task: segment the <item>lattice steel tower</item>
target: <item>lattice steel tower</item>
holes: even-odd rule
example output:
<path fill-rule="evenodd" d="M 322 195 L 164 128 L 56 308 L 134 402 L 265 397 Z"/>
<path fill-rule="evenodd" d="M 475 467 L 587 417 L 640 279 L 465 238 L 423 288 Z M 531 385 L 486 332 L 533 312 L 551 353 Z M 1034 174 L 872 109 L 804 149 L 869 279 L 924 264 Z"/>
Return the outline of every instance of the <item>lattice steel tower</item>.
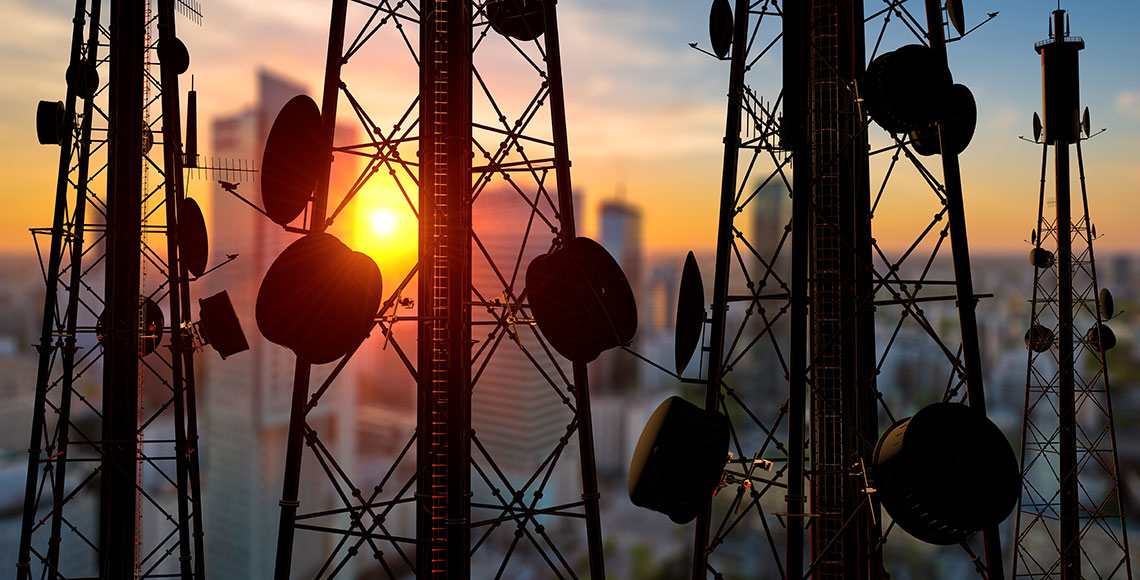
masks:
<path fill-rule="evenodd" d="M 317 149 L 316 193 L 300 192 L 296 209 L 275 221 L 311 238 L 334 221 L 362 189 L 379 185 L 419 223 L 418 265 L 406 272 L 384 272 L 396 288 L 386 289 L 379 310 L 368 316 L 371 339 L 356 335 L 335 358 L 337 364 L 310 397 L 308 362 L 299 354 L 293 397 L 275 577 L 284 580 L 297 572 L 325 579 L 368 566 L 387 578 L 413 572 L 419 578 L 511 577 L 528 573 L 543 576 L 604 578 L 589 398 L 584 361 L 569 363 L 536 329 L 522 275 L 533 258 L 565 247 L 575 236 L 555 2 L 551 0 L 437 0 L 361 3 L 333 0 L 319 139 L 297 145 Z M 334 385 L 335 378 L 359 349 L 383 347 L 416 380 L 418 420 L 380 479 L 362 486 L 305 420 L 306 415 Z M 297 489 L 304 445 L 312 450 L 343 505 L 328 511 L 305 512 Z M 378 73 L 398 79 L 414 66 L 419 80 L 399 109 L 379 109 L 366 89 Z M 328 192 L 329 150 L 335 159 L 364 159 L 365 167 L 349 192 Z M 298 570 L 291 554 L 301 537 L 327 542 L 327 556 L 316 570 Z M 365 142 L 333 145 L 338 105 L 359 121 Z M 302 227 L 288 226 L 304 206 L 311 208 Z M 399 331 L 413 321 L 418 328 L 413 341 Z M 290 122 L 283 111 L 274 127 Z M 272 290 L 268 274 L 261 295 Z M 265 170 L 274 144 L 271 131 Z"/>
<path fill-rule="evenodd" d="M 817 0 L 794 2 L 714 0 L 710 22 L 713 53 L 730 64 L 719 229 L 705 366 L 705 424 L 726 423 L 727 465 L 716 466 L 719 493 L 693 485 L 697 504 L 692 578 L 748 577 L 762 567 L 783 578 L 871 579 L 889 577 L 885 553 L 908 540 L 899 528 L 925 543 L 965 548 L 954 573 L 1003 578 L 997 525 L 1016 503 L 1016 458 L 1002 433 L 986 418 L 975 309 L 978 298 L 972 284 L 958 156 L 972 138 L 977 113 L 969 89 L 953 83 L 947 63 L 946 30 L 966 35 L 960 2 L 925 1 L 926 23 L 915 18 L 904 4 L 892 2 L 870 15 L 859 0 Z M 899 201 L 889 180 L 909 168 L 929 187 L 926 218 L 914 219 L 912 233 L 874 234 L 875 219 Z M 751 231 L 739 219 L 767 197 L 761 190 L 782 184 L 791 194 L 791 216 L 782 232 Z M 779 46 L 783 54 L 783 91 L 768 100 L 750 85 L 748 73 Z M 697 454 L 650 474 L 684 479 Z M 702 305 L 684 306 L 687 282 L 682 278 L 678 321 L 692 310 L 700 321 Z M 919 156 L 941 155 L 942 179 L 924 166 Z M 913 34 L 912 43 L 888 52 L 881 45 Z M 664 503 L 659 509 L 680 522 L 685 514 Z M 708 444 L 698 456 L 726 452 Z M 661 456 L 669 447 L 659 438 L 654 452 Z M 907 30 L 886 34 L 894 20 Z M 651 419 L 638 450 L 656 426 Z M 678 347 L 678 369 L 689 357 Z M 911 203 L 917 192 L 898 187 Z M 770 369 L 749 366 L 767 360 Z"/>
<path fill-rule="evenodd" d="M 1042 162 L 1037 225 L 1032 234 L 1034 277 L 1030 325 L 1025 337 L 1028 354 L 1021 465 L 1023 487 L 1017 519 L 1013 573 L 1015 578 L 1132 578 L 1130 565 L 1106 355 L 1116 340 L 1106 321 L 1115 315 L 1111 294 L 1098 286 L 1093 249 L 1096 234 L 1089 213 L 1081 142 L 1092 136 L 1088 110 L 1079 116 L 1079 51 L 1084 48 L 1084 39 L 1070 35 L 1064 9 L 1053 12 L 1049 38 L 1034 46 L 1041 57 L 1043 81 L 1043 119 L 1034 113 L 1034 141 L 1042 143 Z M 1082 204 L 1074 211 L 1071 198 L 1070 146 L 1075 146 Z M 1054 147 L 1054 196 L 1045 195 L 1049 146 Z M 1055 216 L 1047 215 L 1047 205 L 1055 206 Z"/>
<path fill-rule="evenodd" d="M 192 137 L 184 154 L 177 78 L 190 66 L 186 46 L 175 36 L 175 11 L 201 22 L 197 3 L 111 1 L 109 20 L 101 20 L 101 0 L 76 1 L 65 102 L 41 102 L 36 123 L 41 142 L 61 145 L 52 228 L 32 231 L 37 241 L 49 237 L 47 253 L 40 255 L 47 283 L 22 527 L 17 566 L 18 577 L 202 578 L 203 560 L 193 356 L 207 328 L 190 320 L 190 283 L 205 272 L 205 228 L 200 209 L 183 191 L 183 166 L 194 166 Z"/>

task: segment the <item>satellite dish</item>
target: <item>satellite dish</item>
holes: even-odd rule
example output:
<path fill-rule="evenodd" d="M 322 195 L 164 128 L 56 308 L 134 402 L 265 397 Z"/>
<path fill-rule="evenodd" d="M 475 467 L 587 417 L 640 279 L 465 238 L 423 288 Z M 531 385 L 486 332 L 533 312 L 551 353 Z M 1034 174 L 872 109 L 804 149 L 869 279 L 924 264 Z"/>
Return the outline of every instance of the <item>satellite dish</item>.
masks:
<path fill-rule="evenodd" d="M 1055 338 L 1053 331 L 1049 328 L 1039 324 L 1033 324 L 1027 331 L 1024 338 L 1026 346 L 1034 352 L 1039 353 L 1048 352 L 1054 344 Z"/>
<path fill-rule="evenodd" d="M 145 298 L 142 310 L 143 315 L 142 328 L 139 335 L 142 340 L 142 357 L 153 353 L 161 343 L 164 332 L 165 320 L 160 306 L 150 298 Z M 104 344 L 107 333 L 106 312 L 104 311 L 96 321 L 96 335 L 99 342 Z"/>
<path fill-rule="evenodd" d="M 1091 130 L 1090 113 L 1088 107 L 1085 107 L 1082 117 L 1082 124 L 1084 132 L 1087 138 L 1091 136 Z"/>
<path fill-rule="evenodd" d="M 677 375 L 682 374 L 700 342 L 701 333 L 706 316 L 703 283 L 698 264 L 691 250 L 687 255 L 683 268 L 678 295 L 675 336 L 675 360 Z"/>
<path fill-rule="evenodd" d="M 710 39 L 713 50 L 717 57 L 723 59 L 728 53 L 733 40 L 734 22 L 731 6 L 727 0 L 713 0 L 710 12 L 709 25 Z"/>
<path fill-rule="evenodd" d="M 1116 346 L 1117 342 L 1115 335 L 1111 328 L 1104 324 L 1095 324 L 1086 334 L 1086 339 L 1092 349 L 1097 350 L 1107 351 Z"/>
<path fill-rule="evenodd" d="M 1055 262 L 1055 257 L 1052 252 L 1043 248 L 1034 248 L 1030 254 L 1030 263 L 1037 268 L 1043 269 L 1052 267 Z"/>
<path fill-rule="evenodd" d="M 631 501 L 635 505 L 668 515 L 674 523 L 683 524 L 691 521 L 711 498 L 722 478 L 727 461 L 730 440 L 728 419 L 717 411 L 703 409 L 674 395 L 661 403 L 649 419 L 641 434 L 630 462 L 628 488 Z"/>
<path fill-rule="evenodd" d="M 178 213 L 178 232 L 179 252 L 182 262 L 193 276 L 200 276 L 205 272 L 208 259 L 208 241 L 207 230 L 203 214 L 199 206 L 193 198 L 185 198 Z"/>
<path fill-rule="evenodd" d="M 602 351 L 631 342 L 636 331 L 637 323 L 636 305 L 632 289 L 620 266 L 603 247 L 589 238 L 579 237 L 570 241 L 562 248 L 535 258 L 526 269 L 526 285 L 529 301 L 537 326 L 555 350 L 572 361 L 585 363 L 594 360 Z"/>
<path fill-rule="evenodd" d="M 965 36 L 964 15 L 962 0 L 947 0 L 946 5 L 946 10 L 948 19 L 960 36 Z"/>
<path fill-rule="evenodd" d="M 86 60 L 80 60 L 69 66 L 65 74 L 66 81 L 75 91 L 77 96 L 83 99 L 90 99 L 95 93 L 99 86 L 99 76 L 96 68 L 93 64 Z"/>
<path fill-rule="evenodd" d="M 345 355 L 369 334 L 381 302 L 382 284 L 380 271 L 370 257 L 350 249 L 331 234 L 321 232 L 307 235 L 294 242 L 281 253 L 266 272 L 257 296 L 255 312 L 257 325 L 267 340 L 294 350 L 299 358 L 314 364 L 328 363 Z"/>
<path fill-rule="evenodd" d="M 204 299 L 199 299 L 200 310 L 199 315 L 200 321 L 196 324 L 203 345 L 209 345 L 225 360 L 228 356 L 250 349 L 240 323 L 227 292 L 223 290 L 217 294 Z"/>
<path fill-rule="evenodd" d="M 1035 112 L 1033 116 L 1033 124 L 1034 142 L 1040 142 L 1041 135 L 1043 127 L 1039 114 Z"/>
<path fill-rule="evenodd" d="M 1110 291 L 1106 288 L 1102 288 L 1099 292 L 1098 297 L 1098 305 L 1100 317 L 1103 320 L 1109 320 L 1115 316 L 1115 306 L 1113 297 Z"/>
<path fill-rule="evenodd" d="M 1012 447 L 999 429 L 982 412 L 961 404 L 944 402 L 927 406 L 911 417 L 894 424 L 880 437 L 873 454 L 874 484 L 882 504 L 897 525 L 919 540 L 938 545 L 955 544 L 990 526 L 997 525 L 1009 515 L 1017 503 L 1021 488 L 1020 471 Z"/>
<path fill-rule="evenodd" d="M 264 209 L 272 220 L 280 225 L 287 225 L 300 214 L 310 199 L 321 171 L 329 162 L 326 135 L 319 110 L 315 102 L 308 96 L 300 95 L 290 100 L 278 114 L 267 138 L 262 165 L 261 186 Z"/>
<path fill-rule="evenodd" d="M 156 48 L 161 65 L 165 67 L 176 75 L 181 75 L 189 69 L 190 57 L 188 50 L 184 43 L 178 37 L 167 35 L 163 35 L 158 42 Z"/>
<path fill-rule="evenodd" d="M 61 101 L 40 101 L 37 106 L 36 123 L 37 137 L 40 144 L 47 145 L 62 145 L 71 128 L 66 117 L 66 109 Z"/>
<path fill-rule="evenodd" d="M 941 153 L 939 130 L 943 131 L 950 149 L 948 154 L 959 155 L 966 149 L 971 141 L 977 125 L 977 105 L 971 91 L 965 85 L 953 84 L 947 98 L 947 109 L 940 123 L 928 126 L 920 131 L 911 131 L 910 135 L 915 151 L 922 155 L 935 155 Z"/>
<path fill-rule="evenodd" d="M 903 133 L 924 128 L 936 122 L 947 111 L 947 99 L 953 83 L 950 71 L 929 46 L 915 45 L 904 46 L 876 57 L 868 66 L 865 77 L 865 100 L 869 115 L 884 129 L 893 133 Z"/>
<path fill-rule="evenodd" d="M 531 41 L 536 39 L 544 33 L 545 29 L 544 6 L 545 0 L 489 0 L 485 6 L 486 15 L 493 29 L 501 35 L 523 41 Z"/>

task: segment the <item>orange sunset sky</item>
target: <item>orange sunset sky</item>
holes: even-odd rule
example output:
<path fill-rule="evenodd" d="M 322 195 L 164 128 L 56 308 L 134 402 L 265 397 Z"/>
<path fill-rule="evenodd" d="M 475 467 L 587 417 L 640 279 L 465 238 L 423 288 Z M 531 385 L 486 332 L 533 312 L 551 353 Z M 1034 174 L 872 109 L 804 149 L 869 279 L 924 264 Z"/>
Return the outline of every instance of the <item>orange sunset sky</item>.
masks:
<path fill-rule="evenodd" d="M 642 207 L 646 242 L 651 251 L 707 249 L 714 245 L 728 66 L 688 47 L 691 41 L 707 47 L 707 0 L 564 0 L 558 3 L 575 188 L 585 193 L 585 215 L 592 215 L 597 203 L 624 189 L 626 199 Z M 1056 1 L 966 1 L 967 20 L 972 27 L 993 10 L 1001 15 L 949 49 L 955 81 L 970 86 L 979 104 L 979 126 L 972 145 L 962 157 L 969 235 L 975 252 L 1022 251 L 1035 219 L 1041 148 L 1017 138 L 1031 133 L 1031 113 L 1040 110 L 1040 71 L 1033 43 L 1047 37 L 1048 16 Z M 0 253 L 33 252 L 29 228 L 50 225 L 57 148 L 36 143 L 34 117 L 37 100 L 62 100 L 73 2 L 54 0 L 6 0 L 0 25 L 0 174 L 3 178 Z M 1072 33 L 1084 37 L 1087 47 L 1082 53 L 1082 105 L 1090 108 L 1094 126 L 1108 131 L 1083 144 L 1092 216 L 1100 235 L 1099 252 L 1133 251 L 1140 247 L 1140 232 L 1135 215 L 1140 174 L 1140 47 L 1135 38 L 1140 9 L 1134 2 L 1064 2 L 1062 7 L 1071 10 Z M 322 80 L 328 24 L 328 1 L 290 0 L 268 3 L 233 0 L 205 0 L 203 27 L 180 20 L 180 35 L 191 50 L 191 69 L 199 95 L 200 142 L 208 149 L 210 119 L 239 110 L 253 101 L 255 72 L 260 66 L 279 71 L 316 91 Z M 403 53 L 396 64 L 377 58 L 377 73 L 367 91 L 382 103 L 387 93 L 399 94 L 401 104 L 415 91 L 417 80 Z M 779 51 L 757 64 L 749 80 L 758 92 L 774 100 L 779 86 Z M 903 209 L 878 215 L 875 228 L 879 236 L 929 220 L 929 214 L 913 215 Z M 884 39 L 884 49 L 893 49 L 908 40 L 894 29 Z M 893 187 L 918 187 L 904 178 Z M 907 4 L 921 18 L 921 2 Z M 882 3 L 866 0 L 869 13 Z M 936 160 L 927 163 L 940 174 Z"/>

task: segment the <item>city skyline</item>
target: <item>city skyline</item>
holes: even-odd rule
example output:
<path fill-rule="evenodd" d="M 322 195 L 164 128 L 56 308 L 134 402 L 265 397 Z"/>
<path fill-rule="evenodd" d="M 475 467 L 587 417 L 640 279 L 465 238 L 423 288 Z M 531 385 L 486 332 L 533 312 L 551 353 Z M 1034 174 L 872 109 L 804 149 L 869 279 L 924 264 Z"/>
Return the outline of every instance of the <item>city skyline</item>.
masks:
<path fill-rule="evenodd" d="M 1140 171 L 1129 166 L 1138 130 L 1100 134 L 1085 145 L 1079 192 L 1089 179 L 1089 206 L 1092 228 L 1087 252 L 1079 257 L 1058 244 L 1057 253 L 1025 260 L 1035 209 L 1052 212 L 1052 172 L 1040 175 L 1041 144 L 1004 141 L 1001 132 L 1019 126 L 983 110 L 974 143 L 962 157 L 973 267 L 964 254 L 956 152 L 943 156 L 944 174 L 934 160 L 917 162 L 897 139 L 879 130 L 891 119 L 880 107 L 888 74 L 868 71 L 865 86 L 854 51 L 862 50 L 861 19 L 844 12 L 844 2 L 788 17 L 809 32 L 810 42 L 791 44 L 788 62 L 806 63 L 811 73 L 790 81 L 785 120 L 767 116 L 779 108 L 779 54 L 750 60 L 767 42 L 734 48 L 733 71 L 753 61 L 748 77 L 761 84 L 741 105 L 737 88 L 729 96 L 746 121 L 738 145 L 722 138 L 724 97 L 705 92 L 727 69 L 686 48 L 686 55 L 659 46 L 676 44 L 682 29 L 700 18 L 674 22 L 680 13 L 702 13 L 706 7 L 636 1 L 610 8 L 595 0 L 578 1 L 560 23 L 597 45 L 562 44 L 566 51 L 612 51 L 590 65 L 570 57 L 567 66 L 573 189 L 567 163 L 557 29 L 549 9 L 546 42 L 522 48 L 498 25 L 476 24 L 475 55 L 453 43 L 471 32 L 464 11 L 471 5 L 442 2 L 447 9 L 421 14 L 414 4 L 400 4 L 394 9 L 428 33 L 419 52 L 402 30 L 365 51 L 349 45 L 350 75 L 339 69 L 342 116 L 323 121 L 336 128 L 331 183 L 320 181 L 301 228 L 291 228 L 265 208 L 281 230 L 248 205 L 260 205 L 259 176 L 243 175 L 240 193 L 201 167 L 185 193 L 202 202 L 214 265 L 226 266 L 194 289 L 204 295 L 225 288 L 250 338 L 251 351 L 223 363 L 212 359 L 189 367 L 201 403 L 202 447 L 193 446 L 193 486 L 201 456 L 204 503 L 192 510 L 206 520 L 206 549 L 195 548 L 196 566 L 208 563 L 215 577 L 265 577 L 275 567 L 279 578 L 344 564 L 347 576 L 367 577 L 381 568 L 391 577 L 494 567 L 505 577 L 541 577 L 539 570 L 565 570 L 573 577 L 587 565 L 597 579 L 605 552 L 610 572 L 626 578 L 662 580 L 693 544 L 673 545 L 689 529 L 662 524 L 661 513 L 638 510 L 625 496 L 627 474 L 632 498 L 642 470 L 626 463 L 649 413 L 664 396 L 698 399 L 704 389 L 706 410 L 719 409 L 732 431 L 727 464 L 720 449 L 692 450 L 721 471 L 713 498 L 695 526 L 694 578 L 701 570 L 766 578 L 765 573 L 800 576 L 806 514 L 811 513 L 812 577 L 872 565 L 903 578 L 961 576 L 974 565 L 955 541 L 970 552 L 980 538 L 988 554 L 984 566 L 994 570 L 1020 518 L 954 531 L 967 534 L 952 542 L 924 538 L 907 520 L 917 504 L 896 512 L 888 503 L 906 490 L 890 489 L 891 456 L 879 456 L 886 436 L 929 407 L 961 401 L 980 408 L 1013 445 L 1026 434 L 1033 390 L 1033 366 L 1022 384 L 1026 350 L 1042 352 L 1031 340 L 1037 315 L 1025 316 L 1024 304 L 1070 303 L 1069 258 L 1090 262 L 1093 238 L 1104 268 L 1081 288 L 1097 298 L 1094 321 L 1113 319 L 1111 330 L 1120 334 L 1111 365 L 1097 337 L 1105 395 L 1112 365 L 1118 420 L 1104 415 L 1132 441 L 1140 414 L 1140 232 L 1129 226 L 1129 197 Z M 277 111 L 293 94 L 319 94 L 324 6 L 295 0 L 246 30 L 248 52 L 233 52 L 232 62 L 209 64 L 225 44 L 208 26 L 184 32 L 191 50 L 211 72 L 242 65 L 245 78 L 198 83 L 202 156 L 260 160 L 262 150 L 281 151 L 269 134 Z M 320 287 L 326 276 L 261 277 L 286 259 L 278 252 L 306 232 L 301 241 L 335 236 L 372 257 L 384 272 L 367 280 L 379 297 L 359 314 L 360 334 L 325 317 L 324 305 L 351 303 L 352 288 Z M 951 45 L 950 67 L 982 103 L 1026 91 L 1038 94 L 1039 83 L 1025 84 L 1001 72 L 1013 26 L 1001 43 L 965 51 L 975 37 Z M 1140 91 L 1127 86 L 1126 53 L 1116 50 L 1115 75 L 1106 75 L 1096 62 L 1084 69 L 1094 88 L 1082 91 L 1081 107 L 1094 108 L 1092 130 L 1116 122 L 1131 126 Z M 307 338 L 324 343 L 347 337 L 340 365 L 320 367 L 297 343 L 271 337 L 268 327 L 315 319 Z M 683 375 L 669 371 L 677 323 L 700 314 L 699 355 Z M 44 346 L 49 339 L 57 259 L 44 268 L 48 290 L 34 398 L 37 418 L 48 418 Z M 88 334 L 87 353 L 101 354 L 116 335 L 131 333 L 144 357 L 140 323 L 109 331 L 102 313 L 96 322 L 71 326 L 57 336 Z M 887 21 L 868 3 L 867 53 L 885 54 L 906 41 L 906 15 L 883 36 L 876 27 Z M 34 186 L 31 145 L 3 155 L 20 131 L 0 132 L 0 160 L 23 163 L 23 173 L 0 166 L 16 188 Z M 695 249 L 706 289 L 699 291 L 700 310 L 676 285 L 681 255 Z M 139 127 L 123 132 L 115 120 L 137 119 L 125 106 L 108 118 L 116 158 L 137 160 Z M 1066 364 L 1065 348 L 1095 340 L 1063 325 L 1044 349 L 1045 372 Z M 1128 485 L 1121 495 L 1135 495 L 1140 456 L 1123 447 L 1111 476 Z M 166 396 L 163 375 L 146 378 L 139 374 L 139 416 Z M 179 350 L 179 328 L 191 328 L 188 292 L 171 302 L 170 346 Z M 96 223 L 113 243 L 120 232 L 164 228 L 162 224 L 128 217 Z M 794 219 L 781 160 L 794 149 L 797 194 L 810 167 L 809 197 L 796 196 Z M 1067 232 L 1066 197 L 1057 189 L 1056 225 L 1039 222 L 1033 240 L 1042 247 L 1047 231 Z M 263 311 L 263 295 L 300 289 L 318 298 Z M 189 227 L 169 228 L 170 265 L 190 254 Z M 27 499 L 41 459 L 38 426 L 27 449 Z M 135 560 L 139 564 L 140 535 L 155 536 L 157 518 L 140 516 L 135 506 Z M 7 238 L 0 234 L 0 262 L 35 262 L 32 251 L 7 249 Z M 2 220 L 52 201 L 25 194 Z M 76 251 L 71 271 L 100 280 L 94 263 Z M 239 27 L 255 10 L 220 0 L 220 10 L 239 10 L 226 22 Z M 1102 22 L 1086 31 L 1074 13 L 1073 34 L 1090 37 L 1115 29 Z M 0 367 L 28 375 L 15 353 L 0 352 Z M 729 201 L 721 207 L 716 266 L 711 257 L 719 195 Z M 809 110 L 811 132 L 769 131 L 769 125 L 795 128 Z M 37 301 L 42 295 L 0 296 L 0 308 L 15 309 L 17 300 Z M 1111 288 L 1125 314 L 1105 305 L 1098 288 Z M 0 388 L 0 397 L 32 399 L 29 388 Z M 133 279 L 127 293 L 106 284 L 107 312 L 113 297 L 134 296 Z M 545 311 L 580 317 L 559 329 Z M 103 378 L 103 398 L 130 382 Z M 16 326 L 0 327 L 0 346 L 13 344 Z M 245 60 L 261 50 L 276 49 L 274 62 Z M 579 250 L 599 245 L 569 237 L 589 235 L 612 254 Z M 941 492 L 925 506 L 939 508 L 958 493 Z M 697 457 L 663 460 L 694 472 Z M 53 14 L 20 1 L 20 16 Z M 55 247 L 68 225 L 57 208 Z M 880 499 L 891 526 L 878 536 Z M 1110 95 L 1112 115 L 1096 113 L 1095 104 Z M 246 78 L 257 78 L 253 105 L 247 101 Z M 919 455 L 972 457 L 949 448 Z M 806 472 L 811 483 L 810 509 L 801 493 Z M 74 296 L 89 285 L 73 281 L 64 288 Z M 108 199 L 125 190 L 108 178 Z M 403 65 L 384 57 L 397 44 Z M 1026 78 L 1040 79 L 1040 66 L 1025 67 Z M 595 342 L 612 351 L 585 357 Z M 22 524 L 27 531 L 33 509 L 26 501 Z M 136 487 L 155 479 L 136 469 Z M 956 492 L 973 493 L 973 482 L 956 483 Z M 841 510 L 862 514 L 853 528 Z M 772 557 L 754 541 L 766 534 Z M 142 316 L 132 301 L 117 310 Z M 1024 108 L 1024 126 L 1041 99 Z M 4 267 L 24 278 L 35 269 Z M 27 561 L 27 536 L 21 538 L 21 563 Z M 586 329 L 576 321 L 609 319 Z M 624 300 L 628 281 L 638 304 Z M 129 425 L 101 414 L 104 425 Z M 640 93 L 645 87 L 664 87 L 662 94 Z M 0 538 L 12 522 L 0 516 Z M 923 571 L 923 559 L 945 567 Z M 723 195 L 716 184 L 725 161 Z M 865 470 L 857 483 L 850 462 Z M 171 68 L 163 53 L 164 87 Z M 709 523 L 724 518 L 709 540 Z M 859 123 L 870 112 L 873 132 Z M 1034 6 L 1039 20 L 1052 6 Z M 968 28 L 986 18 L 968 14 Z M 0 129 L 18 122 L 0 115 Z M 502 51 L 518 58 L 510 70 Z M 971 67 L 989 72 L 969 79 Z M 105 485 L 116 494 L 130 485 Z M 992 476 L 997 472 L 981 466 L 974 471 Z M 982 391 L 982 377 L 989 383 L 989 396 Z"/>

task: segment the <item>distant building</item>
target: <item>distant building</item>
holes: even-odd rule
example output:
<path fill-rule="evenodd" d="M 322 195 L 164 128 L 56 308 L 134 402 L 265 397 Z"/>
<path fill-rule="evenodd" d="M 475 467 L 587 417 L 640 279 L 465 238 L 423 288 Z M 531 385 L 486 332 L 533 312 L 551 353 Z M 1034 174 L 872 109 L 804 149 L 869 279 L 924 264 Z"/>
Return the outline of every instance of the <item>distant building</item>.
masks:
<path fill-rule="evenodd" d="M 785 282 L 789 281 L 791 240 L 789 236 L 782 249 L 779 244 L 783 238 L 791 216 L 790 197 L 788 190 L 783 181 L 777 178 L 757 190 L 755 196 L 748 205 L 751 211 L 752 231 L 748 238 L 749 243 L 763 262 L 758 265 L 758 269 L 753 275 L 754 280 L 762 277 L 767 268 L 762 264 L 773 264 L 773 273 Z M 777 283 L 774 279 L 767 285 L 770 292 L 778 291 Z M 775 251 L 780 248 L 778 258 Z"/>
<path fill-rule="evenodd" d="M 552 389 L 547 387 L 535 366 L 514 341 L 504 335 L 488 362 L 486 355 L 491 326 L 475 325 L 472 330 L 474 359 L 473 368 L 472 422 L 478 438 L 493 451 L 501 467 L 519 475 L 532 471 L 540 465 L 562 435 L 569 420 L 569 410 Z M 517 296 L 523 291 L 526 266 L 536 257 L 549 251 L 550 236 L 531 236 L 527 244 L 522 246 L 523 234 L 531 212 L 531 206 L 511 188 L 486 189 L 472 206 L 473 231 L 496 265 L 494 270 L 477 246 L 473 247 L 472 270 L 472 285 L 483 300 L 492 301 L 503 296 L 504 288 L 496 269 L 510 280 L 514 263 L 521 256 L 519 277 L 513 281 L 512 292 Z M 521 322 L 514 327 L 520 342 L 539 362 L 545 372 L 557 380 L 557 370 L 546 358 L 531 326 Z M 474 308 L 472 314 L 474 320 L 490 320 L 485 308 Z M 570 364 L 563 366 L 569 372 Z"/>
<path fill-rule="evenodd" d="M 638 305 L 646 304 L 648 297 L 643 287 L 643 269 L 644 257 L 641 213 L 638 207 L 619 197 L 603 201 L 598 207 L 599 242 L 615 259 L 621 267 L 634 292 Z M 601 354 L 592 366 L 591 379 L 591 392 L 598 393 L 629 391 L 637 386 L 642 363 L 630 354 L 616 349 Z M 652 325 L 651 316 L 642 321 L 639 308 L 639 335 L 642 327 L 649 329 Z M 639 341 L 636 335 L 633 341 Z"/>
<path fill-rule="evenodd" d="M 256 327 L 254 309 L 261 278 L 280 252 L 297 237 L 215 186 L 208 219 L 212 266 L 224 262 L 226 254 L 238 254 L 237 260 L 208 275 L 206 296 L 227 289 L 251 348 L 224 361 L 205 356 L 199 386 L 199 414 L 202 434 L 203 474 L 207 569 L 212 578 L 240 580 L 272 577 L 275 557 L 295 355 L 285 348 L 265 341 Z M 290 98 L 306 92 L 304 87 L 263 69 L 258 73 L 256 102 L 252 107 L 214 120 L 211 156 L 260 165 L 265 141 L 276 115 Z M 354 443 L 354 384 L 345 376 L 337 386 L 307 418 L 323 440 L 351 469 Z M 306 449 L 301 478 L 301 513 L 337 506 L 334 491 L 323 471 Z M 298 534 L 293 557 L 293 571 L 312 571 L 323 562 L 331 536 Z M 261 199 L 256 175 L 238 176 L 240 195 L 256 203 Z M 326 376 L 322 366 L 313 370 L 314 383 Z"/>

